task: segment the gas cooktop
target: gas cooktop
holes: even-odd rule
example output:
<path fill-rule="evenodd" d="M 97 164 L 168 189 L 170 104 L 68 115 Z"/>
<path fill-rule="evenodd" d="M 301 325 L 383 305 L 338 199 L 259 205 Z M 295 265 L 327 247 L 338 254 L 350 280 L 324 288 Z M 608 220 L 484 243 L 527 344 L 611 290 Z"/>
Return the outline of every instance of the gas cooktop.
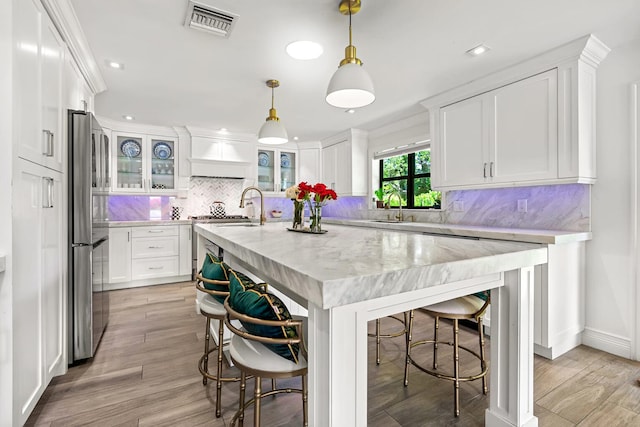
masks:
<path fill-rule="evenodd" d="M 222 222 L 220 223 L 229 222 L 249 222 L 250 220 L 248 217 L 240 215 L 229 215 L 222 217 L 216 217 L 212 215 L 198 215 L 196 216 L 192 216 L 191 218 L 193 222 Z"/>

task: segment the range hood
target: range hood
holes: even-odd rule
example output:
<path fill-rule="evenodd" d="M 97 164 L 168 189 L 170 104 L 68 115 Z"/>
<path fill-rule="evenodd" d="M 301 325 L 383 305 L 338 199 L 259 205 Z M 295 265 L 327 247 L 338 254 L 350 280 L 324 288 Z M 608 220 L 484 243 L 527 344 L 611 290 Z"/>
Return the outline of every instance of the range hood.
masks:
<path fill-rule="evenodd" d="M 191 164 L 191 176 L 213 177 L 224 178 L 230 178 L 241 179 L 246 178 L 250 170 L 251 164 L 250 162 L 237 161 L 226 161 L 209 159 L 195 158 L 190 158 L 189 160 Z"/>

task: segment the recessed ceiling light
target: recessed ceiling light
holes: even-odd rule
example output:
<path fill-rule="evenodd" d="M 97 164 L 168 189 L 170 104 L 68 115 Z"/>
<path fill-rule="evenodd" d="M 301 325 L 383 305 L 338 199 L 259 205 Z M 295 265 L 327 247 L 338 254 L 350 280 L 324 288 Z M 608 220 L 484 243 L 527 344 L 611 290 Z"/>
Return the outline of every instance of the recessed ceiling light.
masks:
<path fill-rule="evenodd" d="M 323 49 L 321 45 L 317 43 L 310 41 L 298 41 L 290 43 L 286 48 L 286 51 L 292 58 L 302 60 L 308 60 L 315 59 L 322 55 Z"/>
<path fill-rule="evenodd" d="M 124 65 L 121 63 L 114 61 L 107 60 L 106 62 L 109 67 L 116 69 L 120 69 L 120 70 L 124 69 Z"/>
<path fill-rule="evenodd" d="M 356 110 L 354 109 L 348 109 L 346 110 L 345 111 L 345 112 L 350 114 L 354 114 Z"/>
<path fill-rule="evenodd" d="M 300 139 L 296 136 L 295 136 L 292 138 L 296 141 Z"/>
<path fill-rule="evenodd" d="M 133 116 L 129 115 L 123 115 L 122 117 L 126 120 L 131 121 L 135 119 Z"/>
<path fill-rule="evenodd" d="M 227 131 L 227 128 L 222 127 L 219 131 L 222 133 L 227 133 L 228 129 Z"/>
<path fill-rule="evenodd" d="M 468 54 L 472 56 L 478 56 L 483 54 L 489 51 L 490 49 L 489 47 L 483 44 L 481 44 L 465 52 Z"/>

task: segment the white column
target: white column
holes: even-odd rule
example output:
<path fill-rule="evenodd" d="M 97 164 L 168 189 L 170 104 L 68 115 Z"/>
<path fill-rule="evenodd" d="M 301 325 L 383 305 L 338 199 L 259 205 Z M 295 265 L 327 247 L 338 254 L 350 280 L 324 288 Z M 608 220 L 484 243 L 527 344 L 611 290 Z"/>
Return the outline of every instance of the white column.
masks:
<path fill-rule="evenodd" d="M 533 367 L 534 363 L 533 342 L 534 267 L 504 272 L 504 286 L 492 290 L 491 301 L 490 407 L 485 414 L 485 422 L 487 427 L 501 427 L 505 426 L 532 427 L 538 426 L 538 419 L 533 414 L 534 403 L 533 392 Z"/>
<path fill-rule="evenodd" d="M 364 312 L 352 306 L 346 306 L 323 310 L 309 303 L 309 336 L 307 345 L 309 352 L 309 425 L 316 427 L 330 426 L 334 427 L 349 426 L 358 427 L 367 425 L 367 320 Z"/>

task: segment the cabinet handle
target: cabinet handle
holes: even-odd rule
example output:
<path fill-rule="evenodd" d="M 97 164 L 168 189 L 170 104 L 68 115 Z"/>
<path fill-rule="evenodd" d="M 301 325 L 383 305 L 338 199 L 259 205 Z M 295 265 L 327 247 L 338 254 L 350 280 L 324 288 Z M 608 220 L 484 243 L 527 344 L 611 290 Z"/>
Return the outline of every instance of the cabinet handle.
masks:
<path fill-rule="evenodd" d="M 158 267 L 148 267 L 149 270 L 159 270 L 165 268 L 162 266 Z"/>
<path fill-rule="evenodd" d="M 84 100 L 81 100 L 81 102 L 82 108 L 84 113 L 87 113 L 87 108 L 88 104 L 86 100 L 82 99 Z"/>
<path fill-rule="evenodd" d="M 48 157 L 53 157 L 53 153 L 54 135 L 51 131 L 44 129 L 43 132 L 43 137 L 44 135 L 43 141 L 44 147 L 43 151 L 43 155 L 47 156 Z"/>
<path fill-rule="evenodd" d="M 486 169 L 487 165 L 486 161 L 483 165 L 483 177 L 486 178 L 487 176 Z"/>
<path fill-rule="evenodd" d="M 130 232 L 127 232 L 127 240 L 129 243 L 130 239 Z"/>
<path fill-rule="evenodd" d="M 148 233 L 162 233 L 165 231 L 161 230 L 148 230 Z"/>
<path fill-rule="evenodd" d="M 42 177 L 43 187 L 43 197 L 42 208 L 53 208 L 53 186 L 54 180 L 50 177 Z"/>
<path fill-rule="evenodd" d="M 161 246 L 148 246 L 149 249 L 160 249 L 164 247 Z"/>
<path fill-rule="evenodd" d="M 490 177 L 493 177 L 493 168 L 494 162 L 490 162 Z"/>

